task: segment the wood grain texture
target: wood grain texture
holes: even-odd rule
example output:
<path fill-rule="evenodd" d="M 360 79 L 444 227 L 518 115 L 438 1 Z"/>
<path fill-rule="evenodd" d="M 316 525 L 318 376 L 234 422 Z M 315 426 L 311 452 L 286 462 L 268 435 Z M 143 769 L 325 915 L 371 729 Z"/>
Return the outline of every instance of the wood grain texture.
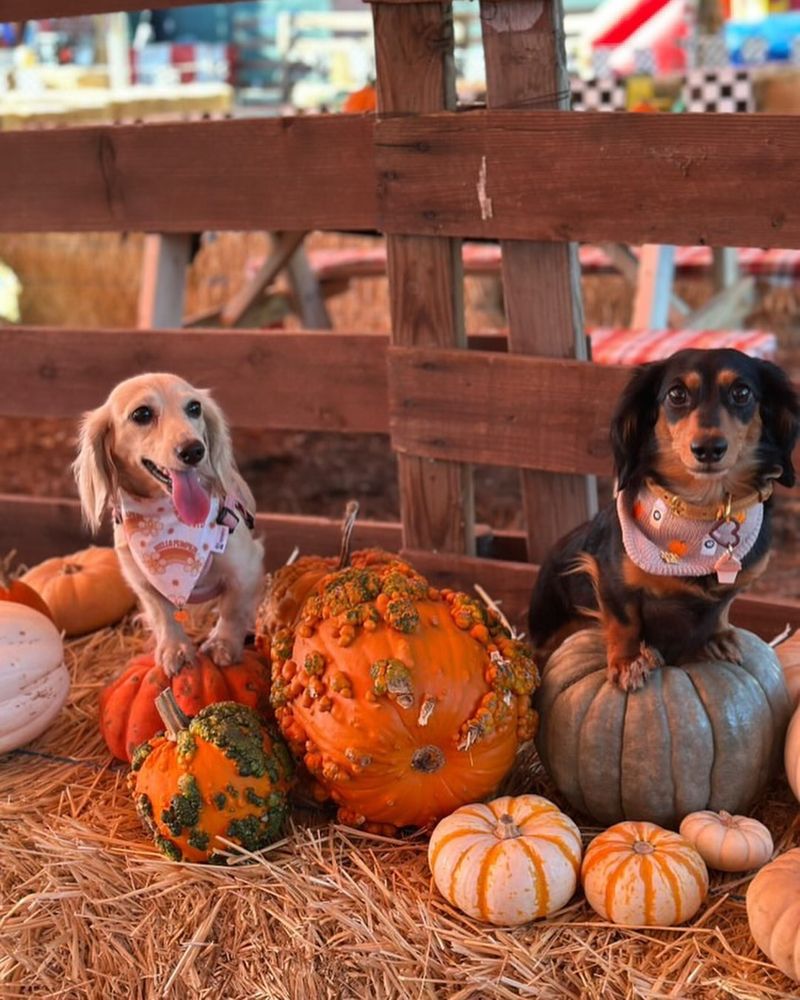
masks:
<path fill-rule="evenodd" d="M 544 111 L 475 110 L 454 115 L 440 114 L 414 118 L 383 118 L 376 125 L 376 165 L 380 180 L 380 227 L 388 232 L 566 241 L 696 244 L 778 247 L 800 247 L 800 213 L 795 208 L 795 179 L 800 173 L 800 117 L 777 115 L 638 115 Z M 482 218 L 477 186 L 484 172 L 486 196 L 492 201 L 492 218 Z"/>
<path fill-rule="evenodd" d="M 475 583 L 479 583 L 500 606 L 512 625 L 521 631 L 527 632 L 527 615 L 531 592 L 538 572 L 538 567 L 526 563 L 448 555 L 437 555 L 422 551 L 403 550 L 401 554 L 406 558 L 436 586 L 452 588 L 472 593 Z M 766 640 L 770 640 L 788 624 L 800 628 L 800 602 L 743 596 L 734 601 L 730 617 L 733 624 L 753 631 Z"/>
<path fill-rule="evenodd" d="M 211 389 L 233 425 L 264 428 L 364 432 L 384 432 L 388 429 L 386 355 L 388 338 L 369 334 L 291 333 L 280 331 L 153 331 L 36 329 L 0 327 L 0 413 L 10 417 L 71 417 L 100 404 L 117 381 L 146 371 L 173 371 L 197 386 Z"/>
<path fill-rule="evenodd" d="M 390 347 L 389 352 L 389 420 L 394 450 L 431 459 L 446 459 L 563 473 L 612 474 L 609 423 L 621 392 L 633 372 L 628 366 L 599 366 L 590 363 L 492 352 Z M 800 442 L 794 450 L 795 467 L 800 468 Z"/>
<path fill-rule="evenodd" d="M 0 551 L 5 552 L 15 549 L 19 561 L 31 564 L 52 556 L 66 554 L 91 544 L 112 544 L 110 525 L 106 523 L 97 538 L 91 537 L 82 525 L 79 502 L 74 499 L 60 498 L 50 499 L 22 495 L 0 494 Z M 277 514 L 257 514 L 257 530 L 265 541 L 265 569 L 273 570 L 284 564 L 296 545 L 303 554 L 332 555 L 338 553 L 341 539 L 341 519 Z M 394 522 L 358 521 L 353 538 L 354 548 L 374 546 L 396 551 L 401 541 L 399 524 Z"/>
<path fill-rule="evenodd" d="M 563 36 L 563 12 L 561 0 L 545 3 L 528 0 L 481 0 L 480 11 L 487 74 L 487 105 L 491 108 L 569 108 L 570 90 Z M 502 267 L 505 309 L 509 328 L 509 349 L 515 353 L 567 358 L 587 358 L 577 245 L 506 240 L 502 242 Z M 596 483 L 588 477 L 521 471 L 523 508 L 527 533 L 529 561 L 540 562 L 554 542 L 573 527 L 588 519 L 596 509 Z"/>
<path fill-rule="evenodd" d="M 393 445 L 397 451 L 432 458 L 445 458 L 553 472 L 606 474 L 610 472 L 609 421 L 620 391 L 630 375 L 630 369 L 597 366 L 584 362 L 537 358 L 493 352 L 389 348 L 389 412 Z"/>
<path fill-rule="evenodd" d="M 380 5 L 373 8 L 376 54 L 378 106 L 381 113 L 417 114 L 456 107 L 452 13 L 449 4 L 413 4 L 400 6 Z M 392 315 L 392 343 L 404 345 L 466 346 L 463 322 L 463 279 L 460 243 L 449 239 L 411 238 L 399 235 L 387 239 L 387 263 Z M 463 552 L 474 551 L 474 505 L 471 469 L 452 462 L 433 462 L 413 456 L 400 456 L 397 464 L 404 543 L 424 549 Z"/>
<path fill-rule="evenodd" d="M 372 148 L 373 117 L 342 115 L 289 118 L 253 119 L 0 132 L 0 231 L 104 231 L 195 232 L 211 229 L 241 230 L 374 229 L 377 214 Z"/>

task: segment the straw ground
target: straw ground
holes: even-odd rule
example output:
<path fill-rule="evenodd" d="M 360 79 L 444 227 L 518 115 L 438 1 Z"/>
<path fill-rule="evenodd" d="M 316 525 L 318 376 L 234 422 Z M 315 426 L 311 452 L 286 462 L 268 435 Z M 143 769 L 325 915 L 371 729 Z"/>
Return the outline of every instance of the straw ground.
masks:
<path fill-rule="evenodd" d="M 125 768 L 110 759 L 97 730 L 98 695 L 103 685 L 146 641 L 133 622 L 67 644 L 72 690 L 68 704 L 51 730 L 30 747 L 0 758 L 0 996 L 5 1000 L 27 997 L 80 998 L 267 998 L 277 1000 L 428 998 L 459 1000 L 529 997 L 550 1000 L 573 998 L 796 998 L 798 988 L 769 965 L 749 937 L 743 897 L 748 878 L 716 877 L 708 903 L 689 927 L 625 930 L 601 922 L 579 895 L 552 919 L 516 929 L 488 928 L 454 911 L 434 890 L 426 863 L 426 840 L 421 834 L 398 839 L 372 836 L 336 825 L 328 814 L 296 810 L 283 840 L 255 856 L 233 852 L 226 868 L 174 864 L 160 857 L 142 833 L 127 790 Z M 772 828 L 779 851 L 800 843 L 796 804 L 781 781 L 755 812 Z M 552 794 L 530 748 L 521 755 L 508 789 Z M 584 827 L 586 841 L 598 830 Z"/>

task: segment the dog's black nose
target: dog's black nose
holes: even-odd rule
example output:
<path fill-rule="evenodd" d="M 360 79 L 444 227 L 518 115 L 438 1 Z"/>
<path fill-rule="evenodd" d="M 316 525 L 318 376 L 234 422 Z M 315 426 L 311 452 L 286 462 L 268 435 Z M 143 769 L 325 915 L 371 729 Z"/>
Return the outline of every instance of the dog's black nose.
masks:
<path fill-rule="evenodd" d="M 202 461 L 205 455 L 205 446 L 201 441 L 197 440 L 188 441 L 177 450 L 178 458 L 185 464 L 191 466 L 196 466 Z"/>
<path fill-rule="evenodd" d="M 699 461 L 703 463 L 711 464 L 719 462 L 723 458 L 728 448 L 728 444 L 725 438 L 721 437 L 712 437 L 693 442 L 691 446 L 692 452 Z"/>

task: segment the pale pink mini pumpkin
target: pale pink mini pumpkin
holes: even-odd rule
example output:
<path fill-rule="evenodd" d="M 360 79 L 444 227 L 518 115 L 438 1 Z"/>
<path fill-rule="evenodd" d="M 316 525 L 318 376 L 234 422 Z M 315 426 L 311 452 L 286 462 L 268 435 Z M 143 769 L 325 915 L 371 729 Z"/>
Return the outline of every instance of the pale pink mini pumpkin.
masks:
<path fill-rule="evenodd" d="M 695 847 L 709 867 L 719 871 L 736 872 L 748 871 L 763 866 L 772 855 L 774 845 L 770 831 L 759 821 L 749 817 L 731 814 L 727 812 L 699 811 L 686 816 L 680 826 L 680 833 Z"/>

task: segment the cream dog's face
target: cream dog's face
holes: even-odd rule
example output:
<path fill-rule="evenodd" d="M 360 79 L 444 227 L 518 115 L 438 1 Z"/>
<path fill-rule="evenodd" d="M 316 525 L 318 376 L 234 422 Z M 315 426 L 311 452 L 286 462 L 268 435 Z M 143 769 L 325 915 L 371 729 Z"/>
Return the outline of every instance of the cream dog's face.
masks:
<path fill-rule="evenodd" d="M 175 375 L 156 373 L 134 377 L 117 385 L 104 405 L 86 415 L 81 430 L 80 449 L 75 469 L 84 510 L 90 525 L 97 527 L 110 497 L 120 489 L 140 497 L 170 495 L 179 517 L 187 523 L 201 523 L 207 514 L 212 493 L 223 494 L 229 489 L 231 476 L 235 474 L 228 431 L 222 413 L 206 391 L 198 389 Z"/>

